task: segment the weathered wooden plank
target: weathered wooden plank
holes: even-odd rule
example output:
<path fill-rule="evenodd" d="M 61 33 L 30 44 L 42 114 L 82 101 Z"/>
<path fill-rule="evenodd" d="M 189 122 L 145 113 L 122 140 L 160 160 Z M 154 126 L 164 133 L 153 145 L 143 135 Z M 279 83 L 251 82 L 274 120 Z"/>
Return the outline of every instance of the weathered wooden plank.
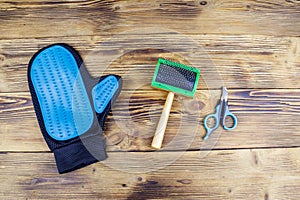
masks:
<path fill-rule="evenodd" d="M 0 45 L 0 91 L 5 92 L 28 91 L 27 80 L 27 66 L 30 59 L 37 50 L 43 47 L 56 42 L 64 42 L 73 45 L 80 53 L 85 60 L 88 69 L 93 76 L 97 77 L 104 73 L 113 73 L 121 75 L 124 79 L 124 88 L 127 89 L 141 88 L 150 84 L 158 57 L 163 57 L 188 64 L 198 67 L 202 73 L 199 89 L 214 88 L 219 88 L 223 82 L 228 88 L 299 88 L 300 84 L 297 79 L 299 74 L 300 60 L 299 52 L 300 46 L 299 38 L 290 37 L 246 36 L 206 35 L 200 35 L 191 37 L 164 32 L 155 34 L 147 35 L 139 34 L 135 35 L 127 34 L 117 36 L 111 39 L 105 39 L 102 37 L 73 37 L 19 40 L 1 40 Z M 178 41 L 180 45 L 173 48 L 176 41 Z"/>
<path fill-rule="evenodd" d="M 299 48 L 300 12 L 299 1 L 215 0 L 208 1 L 182 0 L 163 0 L 103 1 L 69 0 L 57 1 L 35 0 L 28 2 L 21 0 L 0 0 L 0 181 L 0 199 L 204 199 L 300 199 L 299 144 L 300 140 L 299 111 L 300 85 L 298 79 L 300 63 Z M 55 42 L 69 43 L 77 49 L 85 60 L 88 69 L 94 77 L 110 73 L 122 75 L 124 82 L 123 90 L 106 122 L 105 133 L 108 144 L 108 159 L 71 173 L 58 175 L 53 157 L 40 133 L 27 86 L 27 65 L 31 57 L 38 49 Z M 202 75 L 195 100 L 176 96 L 164 142 L 164 151 L 151 151 L 150 144 L 167 93 L 149 87 L 157 57 L 164 57 L 201 68 Z M 220 94 L 219 88 L 223 84 L 229 88 L 229 104 L 231 111 L 237 115 L 239 122 L 237 130 L 217 132 L 205 143 L 200 140 L 205 133 L 202 123 L 204 115 L 213 112 Z M 124 32 L 134 28 L 149 28 L 144 30 Z M 186 35 L 172 32 L 177 31 Z"/>
<path fill-rule="evenodd" d="M 86 35 L 111 34 L 137 27 L 167 27 L 181 32 L 198 34 L 203 33 L 224 34 L 254 34 L 299 36 L 300 27 L 300 23 L 299 19 L 300 13 L 298 8 L 299 2 L 295 0 L 286 1 L 274 0 L 263 1 L 249 0 L 245 1 L 215 0 L 206 1 L 190 0 L 156 0 L 150 2 L 146 0 L 122 1 L 112 1 L 114 0 L 100 1 L 96 0 L 90 1 L 67 0 L 50 3 L 45 0 L 26 2 L 20 0 L 8 1 L 2 0 L 0 3 L 0 31 L 1 29 L 0 38 L 26 38 L 55 36 Z"/>
<path fill-rule="evenodd" d="M 52 155 L 47 153 L 14 153 L 0 154 L 0 195 L 1 199 L 62 199 L 66 198 L 79 199 L 172 199 L 198 199 L 203 198 L 211 200 L 216 199 L 299 199 L 300 170 L 300 148 L 284 149 L 225 151 L 213 151 L 204 158 L 199 158 L 199 152 L 186 152 L 169 166 L 164 166 L 159 170 L 152 170 L 156 167 L 153 163 L 147 168 L 142 168 L 145 164 L 146 158 L 158 157 L 163 160 L 172 157 L 177 157 L 178 152 L 118 153 L 110 153 L 107 162 L 100 162 L 68 174 L 58 175 L 56 169 L 55 163 Z M 125 162 L 124 157 L 128 158 Z"/>
<path fill-rule="evenodd" d="M 240 90 L 229 90 L 229 102 L 230 110 L 237 115 L 239 123 L 237 128 L 233 131 L 224 131 L 220 129 L 221 133 L 217 131 L 214 135 L 210 142 L 202 143 L 201 138 L 205 133 L 202 123 L 203 117 L 210 113 L 214 112 L 214 108 L 220 96 L 220 90 L 197 90 L 195 100 L 179 96 L 176 96 L 172 109 L 165 137 L 164 144 L 165 148 L 172 150 L 193 149 L 211 149 L 272 147 L 299 146 L 300 140 L 300 129 L 299 125 L 300 119 L 299 111 L 300 105 L 299 100 L 300 94 L 300 90 L 271 89 L 263 90 Z M 107 137 L 109 151 L 128 150 L 150 150 L 150 145 L 158 119 L 160 115 L 167 93 L 163 91 L 152 89 L 147 90 L 143 89 L 139 89 L 134 91 L 127 90 L 123 90 L 106 122 L 105 129 L 105 133 Z M 1 109 L 0 122 L 1 127 L 0 132 L 0 151 L 48 151 L 39 129 L 33 108 L 30 95 L 27 92 L 23 93 L 1 93 L 0 96 Z"/>

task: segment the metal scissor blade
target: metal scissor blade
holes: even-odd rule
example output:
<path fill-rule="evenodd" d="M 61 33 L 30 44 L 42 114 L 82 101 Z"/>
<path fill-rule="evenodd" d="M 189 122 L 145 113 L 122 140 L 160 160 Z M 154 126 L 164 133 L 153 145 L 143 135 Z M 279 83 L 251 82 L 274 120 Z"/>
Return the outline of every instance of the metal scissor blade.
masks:
<path fill-rule="evenodd" d="M 226 87 L 224 85 L 222 88 L 222 93 L 221 100 L 227 102 L 228 98 L 228 92 Z"/>

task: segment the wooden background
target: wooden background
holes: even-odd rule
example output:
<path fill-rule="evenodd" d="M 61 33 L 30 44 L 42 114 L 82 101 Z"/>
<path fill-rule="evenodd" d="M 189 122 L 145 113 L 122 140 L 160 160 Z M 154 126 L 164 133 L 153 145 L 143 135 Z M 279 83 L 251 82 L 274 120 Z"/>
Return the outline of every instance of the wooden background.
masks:
<path fill-rule="evenodd" d="M 130 1 L 68 0 L 57 1 L 35 0 L 30 1 L 18 0 L 0 0 L 0 183 L 0 199 L 252 199 L 268 200 L 273 199 L 300 199 L 300 84 L 299 80 L 300 60 L 300 0 L 270 0 L 266 1 L 250 0 L 209 0 L 205 1 L 183 0 L 134 0 Z M 27 65 L 31 57 L 38 49 L 56 42 L 63 42 L 74 46 L 84 58 L 99 59 L 91 53 L 102 43 L 112 37 L 118 38 L 120 33 L 138 28 L 154 28 L 165 28 L 192 38 L 197 44 L 202 46 L 215 66 L 215 70 L 229 90 L 229 105 L 231 110 L 238 117 L 239 125 L 234 131 L 217 134 L 207 144 L 200 140 L 205 133 L 201 123 L 206 114 L 213 112 L 220 94 L 219 88 L 214 88 L 202 80 L 198 86 L 197 96 L 194 100 L 176 96 L 169 122 L 164 143 L 167 148 L 159 152 L 149 149 L 154 130 L 167 93 L 150 87 L 148 83 L 152 76 L 157 57 L 165 57 L 187 62 L 188 58 L 184 56 L 185 47 L 176 53 L 157 49 L 139 49 L 126 53 L 112 62 L 105 73 L 114 73 L 122 75 L 124 79 L 124 88 L 112 112 L 106 121 L 105 134 L 108 140 L 108 151 L 109 159 L 61 176 L 57 173 L 54 158 L 43 139 L 38 126 L 27 84 Z M 163 34 L 145 36 L 151 43 L 156 36 L 157 44 L 164 43 L 170 35 Z M 93 76 L 99 76 L 103 70 L 100 65 L 91 65 L 86 66 Z M 135 42 L 136 35 L 125 32 L 129 45 Z M 106 48 L 116 49 L 110 52 L 111 55 L 122 52 L 111 42 Z M 208 69 L 202 68 L 200 60 L 198 66 L 203 72 Z M 174 160 L 165 166 L 163 161 Z M 173 140 L 179 145 L 171 145 Z M 188 144 L 188 149 L 182 148 Z"/>

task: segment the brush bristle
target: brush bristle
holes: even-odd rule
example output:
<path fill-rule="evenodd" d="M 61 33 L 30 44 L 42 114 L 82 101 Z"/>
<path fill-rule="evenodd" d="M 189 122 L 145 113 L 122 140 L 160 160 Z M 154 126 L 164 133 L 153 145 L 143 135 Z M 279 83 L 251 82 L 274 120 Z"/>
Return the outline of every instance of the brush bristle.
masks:
<path fill-rule="evenodd" d="M 178 63 L 162 59 L 159 59 L 154 76 L 152 82 L 152 86 L 162 89 L 182 94 L 188 96 L 194 96 L 200 75 L 200 71 L 198 69 L 191 67 Z"/>
<path fill-rule="evenodd" d="M 196 73 L 179 67 L 167 65 L 165 64 L 161 64 L 156 78 L 155 81 L 158 82 L 166 84 L 186 90 L 191 91 L 192 91 L 194 86 L 196 77 Z"/>

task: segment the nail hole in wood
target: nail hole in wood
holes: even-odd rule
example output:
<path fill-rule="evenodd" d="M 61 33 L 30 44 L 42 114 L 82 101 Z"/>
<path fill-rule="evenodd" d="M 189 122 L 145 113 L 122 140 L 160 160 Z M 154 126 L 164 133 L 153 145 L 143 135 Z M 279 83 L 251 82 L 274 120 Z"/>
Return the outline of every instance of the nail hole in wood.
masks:
<path fill-rule="evenodd" d="M 200 5 L 204 5 L 202 6 L 207 5 L 207 1 L 200 1 Z"/>

